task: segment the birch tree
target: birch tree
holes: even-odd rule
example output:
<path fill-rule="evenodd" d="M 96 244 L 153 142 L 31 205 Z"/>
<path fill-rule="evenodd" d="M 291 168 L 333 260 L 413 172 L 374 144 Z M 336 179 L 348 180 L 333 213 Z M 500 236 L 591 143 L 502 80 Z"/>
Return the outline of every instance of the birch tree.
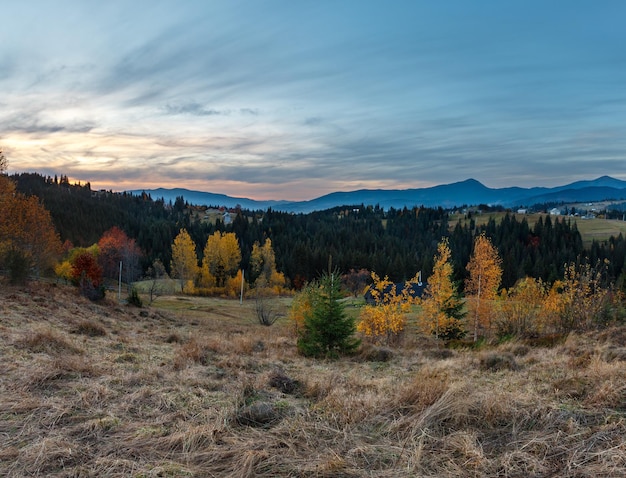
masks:
<path fill-rule="evenodd" d="M 489 331 L 491 327 L 491 319 L 493 312 L 493 303 L 497 297 L 502 275 L 501 259 L 496 248 L 492 244 L 491 240 L 483 233 L 475 238 L 473 252 L 467 267 L 469 274 L 465 288 L 466 296 L 471 297 L 470 307 L 473 319 L 473 337 L 474 341 L 478 340 L 479 329 Z"/>
<path fill-rule="evenodd" d="M 453 266 L 451 260 L 451 252 L 447 238 L 443 238 L 438 245 L 434 260 L 433 274 L 428 278 L 428 284 L 424 292 L 424 297 L 422 303 L 422 312 L 421 319 L 422 327 L 437 338 L 450 339 L 462 337 L 465 333 L 462 319 L 465 315 L 463 309 L 464 305 L 453 279 Z"/>

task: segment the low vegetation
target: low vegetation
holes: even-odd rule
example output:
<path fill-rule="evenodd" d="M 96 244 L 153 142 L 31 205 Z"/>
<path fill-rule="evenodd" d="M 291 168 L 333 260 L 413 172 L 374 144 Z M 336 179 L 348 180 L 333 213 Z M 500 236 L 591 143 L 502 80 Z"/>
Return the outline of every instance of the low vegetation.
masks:
<path fill-rule="evenodd" d="M 0 286 L 0 369 L 0 476 L 137 476 L 327 477 L 482 476 L 626 476 L 626 327 L 613 325 L 603 330 L 573 333 L 536 343 L 519 340 L 448 349 L 432 336 L 421 336 L 409 327 L 390 349 L 364 341 L 356 353 L 333 360 L 308 359 L 298 354 L 296 327 L 286 318 L 291 299 L 275 298 L 279 319 L 270 327 L 258 323 L 254 302 L 192 296 L 158 296 L 150 306 L 139 308 L 118 304 L 116 294 L 94 304 L 73 287 L 35 282 L 19 287 L 4 283 Z"/>

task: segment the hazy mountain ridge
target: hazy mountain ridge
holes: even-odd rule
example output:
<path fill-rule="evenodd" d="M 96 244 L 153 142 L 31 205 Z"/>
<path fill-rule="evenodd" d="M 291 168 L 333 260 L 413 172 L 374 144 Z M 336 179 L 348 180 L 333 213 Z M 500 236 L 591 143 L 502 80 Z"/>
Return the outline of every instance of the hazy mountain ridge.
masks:
<path fill-rule="evenodd" d="M 603 176 L 593 180 L 576 182 L 552 188 L 543 187 L 525 188 L 518 187 L 490 188 L 474 179 L 426 188 L 407 189 L 401 190 L 365 189 L 347 192 L 335 192 L 307 201 L 283 201 L 277 200 L 263 201 L 198 191 L 193 191 L 181 188 L 172 189 L 132 190 L 132 194 L 149 193 L 153 199 L 162 199 L 174 202 L 180 195 L 189 203 L 199 205 L 233 207 L 239 206 L 243 208 L 253 210 L 270 208 L 286 212 L 307 213 L 318 210 L 324 210 L 343 205 L 377 205 L 386 209 L 418 206 L 451 208 L 466 205 L 488 204 L 509 207 L 528 206 L 539 203 L 556 202 L 582 202 L 626 199 L 626 182 L 607 176 Z"/>

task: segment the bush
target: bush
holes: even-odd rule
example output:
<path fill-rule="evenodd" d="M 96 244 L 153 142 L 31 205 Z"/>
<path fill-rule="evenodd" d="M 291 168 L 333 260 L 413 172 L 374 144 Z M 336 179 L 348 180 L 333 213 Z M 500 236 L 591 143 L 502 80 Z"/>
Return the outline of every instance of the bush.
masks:
<path fill-rule="evenodd" d="M 261 325 L 270 326 L 274 324 L 281 316 L 276 309 L 275 305 L 270 298 L 269 298 L 260 294 L 255 298 L 255 311 L 257 319 Z"/>
<path fill-rule="evenodd" d="M 80 280 L 79 286 L 80 294 L 92 301 L 97 301 L 103 299 L 105 296 L 105 288 L 103 284 L 98 286 L 92 283 L 90 279 Z"/>
<path fill-rule="evenodd" d="M 142 300 L 139 295 L 137 289 L 133 287 L 131 290 L 129 295 L 127 299 L 129 305 L 131 305 L 139 308 L 143 307 L 143 303 Z"/>
<path fill-rule="evenodd" d="M 7 254 L 6 262 L 9 272 L 10 283 L 16 285 L 21 285 L 25 284 L 28 277 L 29 267 L 29 261 L 25 254 L 20 251 L 12 251 Z"/>

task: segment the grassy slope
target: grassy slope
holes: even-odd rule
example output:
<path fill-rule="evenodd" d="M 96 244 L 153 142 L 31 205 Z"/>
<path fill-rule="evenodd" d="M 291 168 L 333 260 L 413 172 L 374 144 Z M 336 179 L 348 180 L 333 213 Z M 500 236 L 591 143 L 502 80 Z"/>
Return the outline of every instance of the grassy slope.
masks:
<path fill-rule="evenodd" d="M 366 354 L 333 362 L 307 360 L 296 355 L 294 335 L 286 323 L 264 328 L 254 322 L 252 304 L 212 299 L 160 297 L 151 308 L 138 310 L 108 302 L 95 305 L 77 296 L 72 288 L 36 284 L 16 289 L 0 283 L 0 476 L 269 476 L 352 477 L 451 476 L 626 476 L 626 328 L 585 336 L 572 336 L 558 347 L 531 349 L 515 342 L 482 352 L 440 350 L 429 339 L 407 338 L 388 363 L 365 360 Z M 269 424 L 252 427 L 251 416 Z"/>
<path fill-rule="evenodd" d="M 626 236 L 626 222 L 621 220 L 593 219 L 589 219 L 573 218 L 561 216 L 550 216 L 552 221 L 566 219 L 576 224 L 581 235 L 585 246 L 589 246 L 593 240 L 602 241 L 609 239 L 612 236 L 617 237 L 620 233 Z M 492 216 L 497 223 L 501 220 L 506 213 L 486 213 L 482 214 L 475 214 L 473 217 L 477 225 L 483 225 L 487 223 Z M 541 216 L 545 219 L 547 214 L 536 213 L 523 215 L 515 214 L 515 217 L 520 221 L 525 217 L 531 229 Z M 462 213 L 450 216 L 450 224 L 451 230 L 460 221 L 462 225 L 469 222 Z"/>

